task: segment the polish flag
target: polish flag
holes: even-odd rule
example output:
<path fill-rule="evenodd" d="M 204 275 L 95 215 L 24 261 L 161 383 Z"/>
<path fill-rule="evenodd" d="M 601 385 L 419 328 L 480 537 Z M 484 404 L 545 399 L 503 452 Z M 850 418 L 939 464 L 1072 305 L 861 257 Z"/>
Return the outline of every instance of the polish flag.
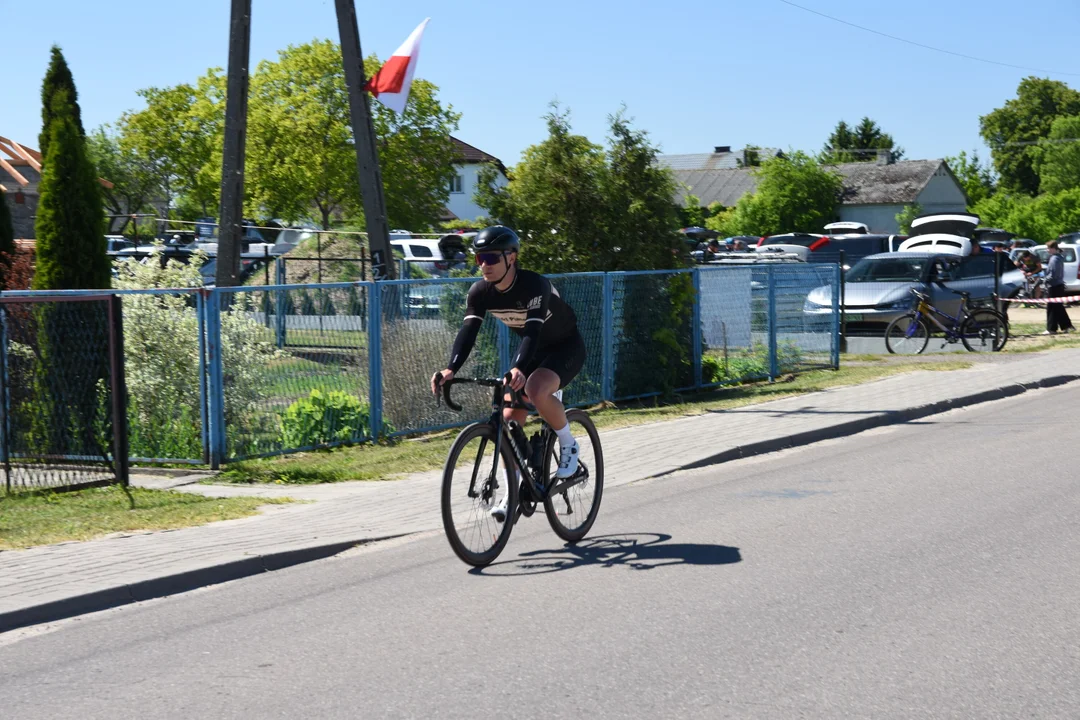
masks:
<path fill-rule="evenodd" d="M 385 106 L 400 114 L 404 112 L 407 102 L 416 66 L 418 61 L 421 37 L 430 18 L 427 18 L 419 25 L 364 87 Z"/>

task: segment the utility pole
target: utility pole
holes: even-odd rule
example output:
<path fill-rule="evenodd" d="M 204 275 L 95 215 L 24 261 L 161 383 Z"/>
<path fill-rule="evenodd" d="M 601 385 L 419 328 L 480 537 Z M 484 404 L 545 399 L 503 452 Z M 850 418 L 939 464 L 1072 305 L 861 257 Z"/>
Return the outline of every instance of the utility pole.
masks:
<path fill-rule="evenodd" d="M 217 286 L 229 287 L 239 285 L 242 227 L 243 195 L 249 76 L 251 0 L 231 0 L 231 11 L 225 123 L 216 279 Z"/>
<path fill-rule="evenodd" d="M 378 162 L 374 129 L 372 124 L 368 97 L 362 88 L 366 84 L 354 0 L 335 0 L 346 83 L 349 98 L 351 121 L 357 157 L 357 167 L 372 260 L 372 275 L 374 280 L 396 278 L 395 265 L 392 258 L 383 186 Z"/>

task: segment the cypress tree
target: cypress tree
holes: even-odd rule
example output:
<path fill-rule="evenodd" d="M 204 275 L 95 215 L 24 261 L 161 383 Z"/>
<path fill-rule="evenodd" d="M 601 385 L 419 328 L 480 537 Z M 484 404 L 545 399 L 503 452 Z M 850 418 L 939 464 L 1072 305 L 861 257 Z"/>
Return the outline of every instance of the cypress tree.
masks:
<path fill-rule="evenodd" d="M 95 170 L 87 155 L 85 142 L 76 125 L 69 93 L 61 88 L 51 98 L 51 121 L 44 133 L 49 138 L 50 152 L 44 163 L 39 189 L 40 195 L 35 226 L 37 262 L 33 289 L 85 289 L 110 288 L 111 272 L 104 239 L 105 223 L 101 193 Z"/>
<path fill-rule="evenodd" d="M 51 60 L 42 84 L 42 129 L 39 139 L 39 150 L 43 158 L 48 154 L 48 147 L 50 143 L 49 130 L 50 124 L 54 116 L 53 109 L 53 97 L 57 91 L 66 90 L 69 97 L 73 119 L 80 138 L 85 138 L 85 133 L 81 120 L 81 112 L 78 102 L 78 96 L 72 74 L 59 47 L 54 45 L 51 49 Z"/>

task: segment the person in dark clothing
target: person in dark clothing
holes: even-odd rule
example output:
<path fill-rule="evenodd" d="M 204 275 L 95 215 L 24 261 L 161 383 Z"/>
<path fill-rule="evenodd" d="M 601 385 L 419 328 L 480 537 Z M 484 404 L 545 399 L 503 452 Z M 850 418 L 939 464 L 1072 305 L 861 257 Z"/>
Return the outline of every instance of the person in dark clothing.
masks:
<path fill-rule="evenodd" d="M 512 229 L 504 226 L 492 226 L 481 231 L 472 242 L 483 279 L 473 284 L 468 293 L 464 321 L 452 348 L 447 368 L 434 374 L 430 387 L 434 394 L 461 369 L 470 354 L 485 316 L 489 314 L 506 325 L 522 339 L 511 365 L 509 386 L 517 391 L 524 389 L 525 396 L 558 436 L 560 447 L 559 466 L 555 477 L 562 479 L 572 477 L 578 469 L 579 447 L 571 432 L 559 391 L 568 385 L 581 370 L 586 358 L 586 346 L 578 330 L 575 312 L 564 300 L 546 277 L 519 267 L 517 261 L 520 239 Z M 528 416 L 524 408 L 506 407 L 503 417 L 523 425 Z M 507 495 L 493 511 L 492 515 L 501 522 L 506 519 Z"/>
<path fill-rule="evenodd" d="M 1049 254 L 1046 270 L 1047 298 L 1053 298 L 1065 297 L 1066 289 L 1064 278 L 1064 263 L 1057 240 L 1048 242 L 1046 246 Z M 1049 302 L 1047 306 L 1047 329 L 1043 334 L 1053 335 L 1059 331 L 1067 333 L 1074 331 L 1074 327 L 1063 303 Z"/>

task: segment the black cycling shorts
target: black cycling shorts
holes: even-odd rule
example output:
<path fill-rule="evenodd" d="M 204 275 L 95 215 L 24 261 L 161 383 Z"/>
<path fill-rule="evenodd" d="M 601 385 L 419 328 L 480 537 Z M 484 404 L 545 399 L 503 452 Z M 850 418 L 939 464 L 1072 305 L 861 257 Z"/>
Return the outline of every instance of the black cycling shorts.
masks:
<path fill-rule="evenodd" d="M 540 368 L 548 369 L 556 373 L 560 380 L 559 389 L 565 388 L 577 375 L 581 370 L 587 356 L 586 346 L 580 333 L 575 332 L 572 337 L 558 344 L 538 350 L 530 362 L 522 370 L 523 374 L 527 377 Z"/>

